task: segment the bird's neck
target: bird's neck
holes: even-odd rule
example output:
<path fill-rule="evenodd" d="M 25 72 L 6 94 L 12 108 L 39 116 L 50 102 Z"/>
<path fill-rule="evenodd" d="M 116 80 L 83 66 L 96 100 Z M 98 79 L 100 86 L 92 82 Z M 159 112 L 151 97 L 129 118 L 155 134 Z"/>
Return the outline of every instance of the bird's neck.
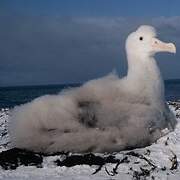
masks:
<path fill-rule="evenodd" d="M 162 100 L 160 101 L 164 102 L 164 84 L 161 75 L 160 71 L 156 62 L 154 58 L 152 57 L 141 56 L 141 57 L 134 55 L 129 54 L 127 58 L 128 58 L 128 70 L 127 77 L 126 77 L 130 84 L 132 84 L 132 92 L 133 90 L 138 93 L 137 94 L 141 93 L 147 96 L 152 100 L 156 99 L 157 101 Z"/>

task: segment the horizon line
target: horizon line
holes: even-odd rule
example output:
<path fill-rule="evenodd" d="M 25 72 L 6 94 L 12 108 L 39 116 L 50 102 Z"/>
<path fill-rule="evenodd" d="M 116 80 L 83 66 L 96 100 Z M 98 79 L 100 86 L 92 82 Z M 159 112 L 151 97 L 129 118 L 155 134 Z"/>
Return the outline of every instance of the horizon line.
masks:
<path fill-rule="evenodd" d="M 61 83 L 47 84 L 49 83 L 45 84 L 32 84 L 18 85 L 8 85 L 0 86 L 0 88 L 14 88 L 18 87 L 16 88 L 21 87 L 39 87 L 54 86 L 68 86 L 81 85 L 89 81 L 84 81 L 86 82 L 73 82 L 65 83 Z M 172 79 L 165 79 L 164 82 L 173 81 L 180 81 L 180 78 L 176 78 Z"/>

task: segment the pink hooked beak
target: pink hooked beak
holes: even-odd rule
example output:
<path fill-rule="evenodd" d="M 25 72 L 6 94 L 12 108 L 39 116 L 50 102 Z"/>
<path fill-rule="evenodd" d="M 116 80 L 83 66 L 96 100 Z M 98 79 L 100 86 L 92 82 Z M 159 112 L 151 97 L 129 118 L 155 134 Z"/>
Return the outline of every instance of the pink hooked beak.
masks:
<path fill-rule="evenodd" d="M 165 52 L 176 53 L 176 48 L 174 44 L 172 43 L 166 43 L 161 41 L 156 38 L 153 38 L 152 45 L 153 51 L 158 52 Z"/>

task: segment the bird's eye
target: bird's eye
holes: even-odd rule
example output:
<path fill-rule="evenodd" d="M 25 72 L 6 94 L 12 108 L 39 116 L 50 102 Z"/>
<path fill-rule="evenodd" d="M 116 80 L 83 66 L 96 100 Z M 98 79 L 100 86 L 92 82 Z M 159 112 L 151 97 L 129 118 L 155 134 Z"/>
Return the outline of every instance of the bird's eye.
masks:
<path fill-rule="evenodd" d="M 142 35 L 139 39 L 141 42 L 143 39 Z"/>

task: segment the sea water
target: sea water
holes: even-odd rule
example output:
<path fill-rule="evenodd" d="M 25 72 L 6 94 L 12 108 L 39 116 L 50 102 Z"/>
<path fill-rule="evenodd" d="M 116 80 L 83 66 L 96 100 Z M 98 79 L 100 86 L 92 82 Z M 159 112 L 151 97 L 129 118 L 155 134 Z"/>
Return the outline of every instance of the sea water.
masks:
<path fill-rule="evenodd" d="M 0 87 L 0 108 L 11 108 L 17 105 L 23 104 L 29 102 L 34 99 L 40 96 L 48 94 L 57 94 L 64 89 L 67 88 L 76 87 L 81 85 L 79 84 L 64 84 L 60 85 L 56 85 L 36 86 L 27 86 L 7 87 Z M 180 100 L 180 80 L 169 80 L 165 81 L 165 92 L 166 100 L 169 101 L 175 101 Z"/>

